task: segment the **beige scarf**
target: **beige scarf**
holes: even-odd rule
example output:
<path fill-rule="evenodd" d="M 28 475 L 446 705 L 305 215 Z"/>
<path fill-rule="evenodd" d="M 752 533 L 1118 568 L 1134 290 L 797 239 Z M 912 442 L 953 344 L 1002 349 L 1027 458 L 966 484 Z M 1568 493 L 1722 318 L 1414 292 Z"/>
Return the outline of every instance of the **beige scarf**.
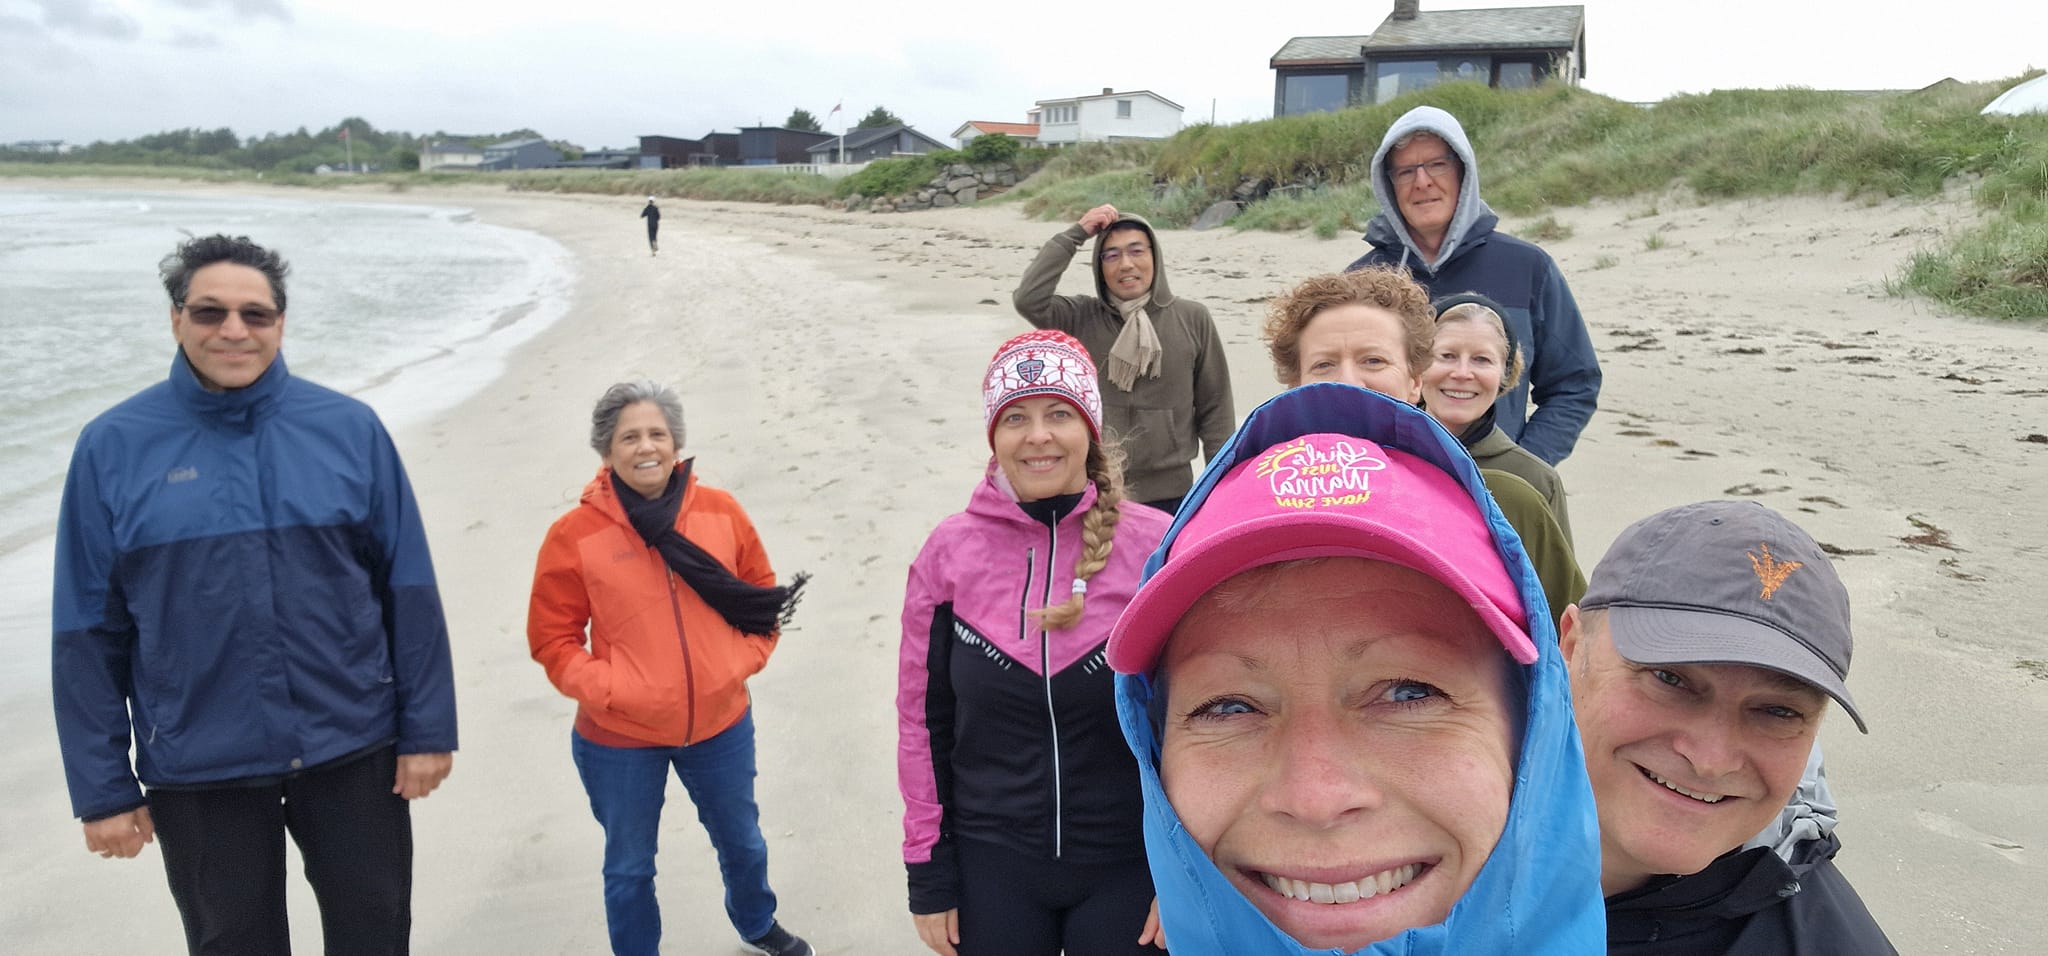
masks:
<path fill-rule="evenodd" d="M 1161 371 L 1162 346 L 1146 309 L 1152 295 L 1148 292 L 1134 299 L 1114 301 L 1124 320 L 1124 326 L 1111 348 L 1108 365 L 1109 378 L 1121 391 L 1130 391 L 1141 373 L 1157 379 Z"/>

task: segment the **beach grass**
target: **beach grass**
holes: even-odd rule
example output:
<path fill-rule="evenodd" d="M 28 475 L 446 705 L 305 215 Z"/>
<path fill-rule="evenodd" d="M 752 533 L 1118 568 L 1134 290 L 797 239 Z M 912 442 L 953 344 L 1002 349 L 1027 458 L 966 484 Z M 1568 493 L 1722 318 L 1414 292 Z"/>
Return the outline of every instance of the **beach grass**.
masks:
<path fill-rule="evenodd" d="M 1035 181 L 1026 212 L 1047 219 L 1071 218 L 1097 202 L 1144 203 L 1147 196 L 1174 195 L 1173 203 L 1146 205 L 1161 225 L 1185 227 L 1211 202 L 1228 197 L 1245 181 L 1284 187 L 1231 221 L 1236 229 L 1307 230 L 1328 237 L 1359 230 L 1377 211 L 1369 189 L 1371 158 L 1391 122 L 1415 106 L 1436 105 L 1458 117 L 1481 159 L 1483 197 L 1496 211 L 1525 217 L 1596 200 L 1651 196 L 1645 216 L 1656 216 L 1662 203 L 1799 195 L 1834 195 L 1847 199 L 1928 198 L 1974 180 L 1984 221 L 1917 255 L 1894 289 L 1921 293 L 1967 313 L 1999 318 L 2043 317 L 2048 290 L 2048 116 L 1988 117 L 1978 114 L 1986 101 L 2037 72 L 1987 83 L 1946 82 L 1912 92 L 1861 93 L 1804 89 L 1720 90 L 1640 106 L 1558 83 L 1514 92 L 1467 83 L 1444 84 L 1379 105 L 1230 125 L 1195 124 L 1157 146 L 1155 153 L 1097 151 L 1084 162 L 1049 164 Z M 1664 248 L 1664 237 L 1652 234 L 1645 251 Z"/>

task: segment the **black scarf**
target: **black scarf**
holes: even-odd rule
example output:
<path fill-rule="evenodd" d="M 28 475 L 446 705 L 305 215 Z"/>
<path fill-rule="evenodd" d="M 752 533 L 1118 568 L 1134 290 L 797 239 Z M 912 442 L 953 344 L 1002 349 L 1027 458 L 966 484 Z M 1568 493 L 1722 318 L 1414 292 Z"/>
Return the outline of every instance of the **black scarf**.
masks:
<path fill-rule="evenodd" d="M 1492 433 L 1495 424 L 1498 401 L 1491 406 L 1477 419 L 1466 427 L 1462 434 L 1458 436 L 1461 443 L 1468 450 Z"/>
<path fill-rule="evenodd" d="M 613 488 L 632 526 L 647 544 L 657 549 L 668 566 L 696 593 L 736 629 L 746 634 L 769 637 L 790 621 L 809 574 L 798 572 L 787 586 L 761 587 L 736 578 L 721 562 L 682 535 L 675 527 L 692 462 L 684 461 L 682 468 L 673 472 L 661 496 L 649 499 L 627 486 L 614 469 L 609 471 Z"/>

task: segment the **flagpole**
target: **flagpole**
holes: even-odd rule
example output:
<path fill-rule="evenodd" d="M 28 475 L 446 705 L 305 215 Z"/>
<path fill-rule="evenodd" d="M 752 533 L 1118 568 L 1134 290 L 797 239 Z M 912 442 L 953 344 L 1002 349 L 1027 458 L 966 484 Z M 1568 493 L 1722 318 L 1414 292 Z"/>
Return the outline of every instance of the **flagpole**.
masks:
<path fill-rule="evenodd" d="M 347 165 L 350 173 L 355 172 L 353 165 L 352 154 L 352 137 L 350 136 L 348 128 L 344 125 L 342 131 L 342 135 L 345 145 L 345 153 L 347 157 Z"/>

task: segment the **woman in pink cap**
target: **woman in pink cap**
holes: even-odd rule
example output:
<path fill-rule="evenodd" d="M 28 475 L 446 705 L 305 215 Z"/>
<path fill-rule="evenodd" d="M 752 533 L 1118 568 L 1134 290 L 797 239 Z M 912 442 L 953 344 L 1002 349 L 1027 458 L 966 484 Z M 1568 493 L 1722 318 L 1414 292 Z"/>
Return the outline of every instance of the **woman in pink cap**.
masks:
<path fill-rule="evenodd" d="M 986 432 L 994 457 L 963 511 L 946 519 L 932 532 L 909 571 L 900 655 L 898 771 L 902 791 L 910 908 L 922 942 L 942 956 L 1138 953 L 1160 942 L 1143 839 L 1137 766 L 1119 731 L 1105 646 L 1112 626 L 1138 587 L 1144 559 L 1163 537 L 1170 520 L 1163 512 L 1124 499 L 1118 452 L 1101 434 L 1102 408 L 1096 371 L 1083 345 L 1063 332 L 1037 331 L 1013 338 L 998 350 L 983 380 Z"/>

